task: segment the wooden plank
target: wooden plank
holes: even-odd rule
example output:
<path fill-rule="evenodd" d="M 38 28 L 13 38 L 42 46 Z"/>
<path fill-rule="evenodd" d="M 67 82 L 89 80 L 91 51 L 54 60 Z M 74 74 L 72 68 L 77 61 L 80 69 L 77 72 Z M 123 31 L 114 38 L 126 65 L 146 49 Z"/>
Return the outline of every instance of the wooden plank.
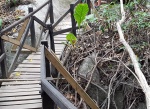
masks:
<path fill-rule="evenodd" d="M 20 42 L 7 36 L 2 36 L 1 38 L 4 40 L 17 45 L 19 46 L 20 44 Z M 34 52 L 36 51 L 36 48 L 30 46 L 26 44 L 25 45 L 24 43 L 23 48 L 25 48 Z"/>
<path fill-rule="evenodd" d="M 32 72 L 40 72 L 40 68 L 17 68 L 13 71 L 15 71 L 18 72 L 16 71 L 23 72 L 21 71 Z"/>
<path fill-rule="evenodd" d="M 8 101 L 6 102 L 13 101 L 17 101 L 26 100 L 39 99 L 41 98 L 41 95 L 33 95 L 31 96 L 23 96 L 25 97 L 20 96 L 12 97 L 8 97 L 0 98 L 0 102 L 1 102 Z M 13 108 L 16 109 L 18 108 Z M 0 107 L 0 109 L 1 109 L 1 108 Z"/>
<path fill-rule="evenodd" d="M 34 100 L 30 100 L 20 101 L 16 101 L 4 102 L 0 102 L 0 106 L 5 106 L 12 105 L 16 105 L 29 104 L 42 103 L 42 100 L 40 99 L 36 99 Z"/>
<path fill-rule="evenodd" d="M 8 90 L 21 89 L 25 89 L 36 88 L 40 88 L 42 86 L 38 84 L 31 84 L 29 85 L 24 85 L 10 86 L 2 86 L 0 89 L 1 90 Z"/>
<path fill-rule="evenodd" d="M 25 59 L 33 59 L 31 60 L 36 59 L 41 59 L 41 55 L 30 55 Z M 55 53 L 56 55 L 60 55 L 62 53 Z"/>
<path fill-rule="evenodd" d="M 34 73 L 30 72 L 19 72 L 21 76 L 22 75 L 40 75 L 40 72 L 32 72 Z M 11 73 L 14 74 L 16 74 L 16 72 Z"/>
<path fill-rule="evenodd" d="M 64 33 L 54 36 L 55 39 L 55 37 L 58 38 L 56 37 L 66 38 L 66 34 Z"/>
<path fill-rule="evenodd" d="M 0 79 L 0 82 L 5 82 L 18 81 L 32 81 L 39 80 L 40 82 L 41 78 L 30 78 L 32 79 L 28 78 L 27 79 L 25 78 L 15 78 L 17 79 L 13 78 L 12 80 L 9 76 L 9 79 Z"/>
<path fill-rule="evenodd" d="M 21 63 L 29 63 L 36 64 L 40 64 L 40 60 L 31 60 L 33 61 L 29 60 L 25 59 L 27 60 L 25 60 Z"/>
<path fill-rule="evenodd" d="M 71 85 L 78 93 L 89 106 L 93 109 L 99 109 L 99 108 L 96 104 L 90 97 L 83 89 L 75 80 L 71 75 L 63 66 L 59 60 L 55 55 L 51 49 L 50 52 L 45 48 L 45 54 L 47 58 L 55 67 L 66 79 Z"/>
<path fill-rule="evenodd" d="M 25 20 L 18 34 L 18 36 L 16 40 L 18 40 L 20 43 L 20 40 L 24 32 L 29 21 L 29 19 L 28 19 L 26 20 Z M 12 50 L 15 50 L 17 47 L 17 45 L 13 45 Z"/>
<path fill-rule="evenodd" d="M 32 79 L 36 80 L 40 80 L 40 74 L 38 75 L 26 75 L 14 76 L 10 78 L 17 79 L 30 79 L 34 80 Z"/>
<path fill-rule="evenodd" d="M 20 96 L 24 96 L 35 95 L 39 95 L 40 94 L 39 91 L 35 91 L 33 92 L 26 92 L 12 93 L 0 93 L 0 98 L 5 97 L 12 97 L 15 96 L 13 97 Z"/>
<path fill-rule="evenodd" d="M 2 85 L 19 85 L 32 84 L 39 84 L 41 82 L 39 81 L 21 81 L 23 82 L 19 81 L 14 81 L 16 82 L 3 82 Z"/>
<path fill-rule="evenodd" d="M 29 88 L 27 89 L 20 89 L 6 90 L 0 89 L 0 93 L 14 93 L 25 92 L 29 92 L 40 91 L 42 89 L 40 88 Z"/>
<path fill-rule="evenodd" d="M 41 55 L 30 55 L 25 59 L 41 59 Z"/>
<path fill-rule="evenodd" d="M 41 109 L 42 107 L 42 103 L 36 103 L 34 104 L 26 104 L 18 105 L 4 106 L 0 106 L 0 109 Z"/>
<path fill-rule="evenodd" d="M 16 67 L 21 68 L 40 68 L 40 65 L 34 64 L 20 64 Z"/>
<path fill-rule="evenodd" d="M 21 53 L 32 53 L 32 51 L 27 49 L 22 48 Z M 10 51 L 15 52 L 19 49 L 14 49 Z"/>
<path fill-rule="evenodd" d="M 66 41 L 55 40 L 54 43 L 57 44 L 62 44 L 66 42 Z"/>

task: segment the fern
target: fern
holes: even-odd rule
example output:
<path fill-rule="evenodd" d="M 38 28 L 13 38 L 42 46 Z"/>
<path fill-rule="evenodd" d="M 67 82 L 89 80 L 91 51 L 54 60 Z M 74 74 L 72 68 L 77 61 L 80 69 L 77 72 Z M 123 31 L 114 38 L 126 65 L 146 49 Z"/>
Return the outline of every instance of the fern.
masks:
<path fill-rule="evenodd" d="M 81 24 L 82 23 L 86 16 L 89 10 L 88 6 L 85 2 L 84 4 L 78 4 L 75 8 L 74 13 L 74 17 L 77 22 L 79 29 Z"/>

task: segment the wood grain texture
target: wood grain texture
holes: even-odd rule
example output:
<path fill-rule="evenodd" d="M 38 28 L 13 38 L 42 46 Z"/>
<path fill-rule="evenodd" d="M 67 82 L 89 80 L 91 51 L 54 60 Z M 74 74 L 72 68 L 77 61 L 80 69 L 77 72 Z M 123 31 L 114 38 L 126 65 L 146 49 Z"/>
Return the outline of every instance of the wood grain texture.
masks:
<path fill-rule="evenodd" d="M 50 52 L 45 48 L 45 53 L 46 57 L 55 67 L 64 77 L 78 93 L 89 106 L 93 109 L 99 109 L 99 108 L 96 104 L 90 97 L 83 89 L 74 79 L 71 75 L 64 67 L 56 56 L 51 49 Z"/>
<path fill-rule="evenodd" d="M 18 36 L 16 40 L 18 40 L 20 43 L 20 40 L 24 32 L 29 21 L 29 19 L 28 19 L 26 20 L 25 20 L 19 32 Z M 16 50 L 17 46 L 18 45 L 13 45 L 12 50 Z"/>
<path fill-rule="evenodd" d="M 1 38 L 4 40 L 19 46 L 20 45 L 20 41 L 13 39 L 7 36 L 2 36 Z M 24 43 L 23 48 L 25 48 L 34 52 L 36 51 L 36 48 L 30 46 L 26 44 L 25 45 Z"/>

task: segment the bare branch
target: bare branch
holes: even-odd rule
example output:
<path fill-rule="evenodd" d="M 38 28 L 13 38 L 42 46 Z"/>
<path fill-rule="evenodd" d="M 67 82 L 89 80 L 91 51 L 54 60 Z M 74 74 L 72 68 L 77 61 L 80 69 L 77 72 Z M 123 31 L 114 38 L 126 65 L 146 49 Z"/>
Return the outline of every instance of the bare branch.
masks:
<path fill-rule="evenodd" d="M 125 47 L 129 54 L 133 64 L 134 65 L 135 73 L 137 76 L 140 82 L 139 81 L 141 88 L 142 86 L 142 89 L 145 94 L 147 106 L 147 109 L 150 109 L 150 88 L 147 82 L 145 77 L 140 68 L 138 62 L 136 58 L 136 56 L 129 44 L 125 41 L 123 32 L 120 25 L 124 22 L 125 18 L 125 13 L 123 5 L 123 0 L 120 0 L 121 9 L 122 19 L 120 20 L 116 23 L 118 32 L 119 33 L 120 41 Z"/>

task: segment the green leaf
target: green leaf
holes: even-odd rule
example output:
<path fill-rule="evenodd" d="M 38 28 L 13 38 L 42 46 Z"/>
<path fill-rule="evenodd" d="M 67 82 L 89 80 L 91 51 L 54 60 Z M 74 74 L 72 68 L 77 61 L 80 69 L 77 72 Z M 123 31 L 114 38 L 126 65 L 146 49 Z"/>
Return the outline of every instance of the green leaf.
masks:
<path fill-rule="evenodd" d="M 77 22 L 79 28 L 81 24 L 85 18 L 89 10 L 88 6 L 85 2 L 84 4 L 78 4 L 75 8 L 74 13 L 74 17 Z"/>
<path fill-rule="evenodd" d="M 85 18 L 85 20 L 87 20 L 91 22 L 89 23 L 94 23 L 98 18 L 95 17 L 94 14 L 89 14 L 91 15 L 87 15 Z"/>
<path fill-rule="evenodd" d="M 74 34 L 70 33 L 68 35 L 67 33 L 66 39 L 74 46 L 77 40 L 77 39 Z"/>
<path fill-rule="evenodd" d="M 2 26 L 2 19 L 0 19 L 0 29 Z"/>

